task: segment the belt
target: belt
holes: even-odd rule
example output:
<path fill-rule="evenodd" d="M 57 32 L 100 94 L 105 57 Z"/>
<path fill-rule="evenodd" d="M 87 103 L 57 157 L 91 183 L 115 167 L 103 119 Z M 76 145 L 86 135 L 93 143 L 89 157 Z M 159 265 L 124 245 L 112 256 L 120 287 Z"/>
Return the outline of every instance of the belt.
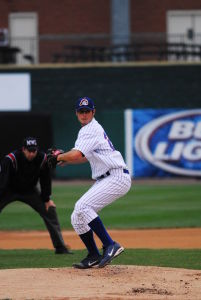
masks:
<path fill-rule="evenodd" d="M 108 170 L 106 173 L 96 178 L 96 180 L 99 180 L 104 178 L 110 176 L 110 172 Z M 123 169 L 123 173 L 129 174 L 129 171 L 127 169 Z"/>
<path fill-rule="evenodd" d="M 110 172 L 108 170 L 106 173 L 96 178 L 98 180 L 102 179 L 110 175 Z"/>

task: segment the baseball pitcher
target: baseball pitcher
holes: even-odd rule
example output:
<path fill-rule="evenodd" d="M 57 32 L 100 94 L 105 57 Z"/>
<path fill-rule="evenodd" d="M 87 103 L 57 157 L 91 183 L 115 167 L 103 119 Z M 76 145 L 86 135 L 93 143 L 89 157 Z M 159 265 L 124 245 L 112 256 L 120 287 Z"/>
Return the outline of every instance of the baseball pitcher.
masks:
<path fill-rule="evenodd" d="M 89 162 L 92 170 L 92 177 L 95 181 L 91 188 L 79 199 L 75 205 L 71 218 L 72 225 L 79 236 L 85 245 L 88 251 L 88 255 L 80 262 L 73 265 L 76 268 L 85 269 L 90 268 L 96 265 L 101 268 L 109 264 L 112 260 L 123 252 L 124 248 L 118 243 L 113 240 L 107 231 L 98 215 L 99 211 L 128 192 L 131 186 L 131 178 L 128 169 L 120 152 L 116 150 L 103 128 L 95 118 L 95 109 L 93 100 L 87 97 L 78 99 L 76 106 L 76 115 L 81 126 L 74 148 L 67 152 L 63 153 L 60 151 L 51 152 L 48 156 L 48 161 L 51 167 L 54 167 L 58 164 L 71 164 Z M 103 253 L 101 255 L 96 245 L 94 238 L 94 232 L 103 243 Z"/>

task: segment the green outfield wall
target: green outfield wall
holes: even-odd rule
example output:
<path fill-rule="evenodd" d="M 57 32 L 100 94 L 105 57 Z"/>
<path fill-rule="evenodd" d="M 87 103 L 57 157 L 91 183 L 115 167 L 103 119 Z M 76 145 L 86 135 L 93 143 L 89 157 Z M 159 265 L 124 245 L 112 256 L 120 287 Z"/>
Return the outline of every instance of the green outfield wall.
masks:
<path fill-rule="evenodd" d="M 22 68 L 0 67 L 0 73 L 10 73 L 27 72 L 31 74 L 31 82 L 32 88 L 31 92 L 32 100 L 32 111 L 58 112 L 67 111 L 71 112 L 74 107 L 74 100 L 84 95 L 93 98 L 96 102 L 97 109 L 106 110 L 133 108 L 146 108 L 151 107 L 155 108 L 168 107 L 182 107 L 191 108 L 200 107 L 201 87 L 201 63 L 167 64 L 163 63 L 147 64 L 132 64 L 125 65 L 121 64 L 107 65 L 97 65 L 64 65 L 60 66 L 54 65 Z"/>
<path fill-rule="evenodd" d="M 82 96 L 89 96 L 95 100 L 97 111 L 96 118 L 101 122 L 116 148 L 125 154 L 124 145 L 124 109 L 131 108 L 198 108 L 201 104 L 201 63 L 182 63 L 178 64 L 158 63 L 132 63 L 128 64 L 107 64 L 43 65 L 23 67 L 3 66 L 0 67 L 0 74 L 5 73 L 29 73 L 31 76 L 31 86 L 32 112 L 39 113 L 48 113 L 51 115 L 53 127 L 53 143 L 57 146 L 66 149 L 72 148 L 79 129 L 79 125 L 74 114 L 74 106 L 76 99 Z M 56 176 L 64 178 L 81 177 L 89 177 L 90 171 L 88 165 L 78 166 L 70 166 L 57 170 Z"/>

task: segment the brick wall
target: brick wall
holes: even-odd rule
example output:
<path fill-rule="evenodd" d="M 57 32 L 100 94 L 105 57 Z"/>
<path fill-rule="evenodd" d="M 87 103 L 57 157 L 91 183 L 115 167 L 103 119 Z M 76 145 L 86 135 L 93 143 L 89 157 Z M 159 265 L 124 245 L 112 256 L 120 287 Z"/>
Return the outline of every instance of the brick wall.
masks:
<path fill-rule="evenodd" d="M 43 0 L 0 0 L 0 28 L 4 27 L 8 28 L 8 19 L 9 13 L 20 12 L 37 12 L 39 23 L 39 36 L 44 38 L 40 40 L 39 46 L 40 62 L 54 62 L 55 54 L 65 52 L 65 46 L 69 45 L 110 45 L 110 40 L 109 36 L 111 33 L 111 0 L 61 0 L 57 1 Z M 201 0 L 130 0 L 130 9 L 131 33 L 164 33 L 166 32 L 166 14 L 168 10 L 192 10 L 201 9 Z M 73 35 L 72 39 L 54 40 L 47 40 L 43 37 L 47 34 L 58 35 Z M 95 39 L 90 37 L 95 34 L 98 35 L 102 34 L 107 38 Z M 82 34 L 88 35 L 88 39 L 75 38 L 75 36 Z M 165 33 L 163 39 L 166 40 Z"/>
<path fill-rule="evenodd" d="M 88 35 L 93 34 L 102 34 L 106 35 L 110 33 L 110 0 L 103 0 L 99 1 L 89 0 L 61 0 L 57 1 L 43 0 L 0 0 L 0 28 L 8 28 L 9 24 L 8 23 L 9 13 L 28 12 L 38 12 L 38 20 L 39 36 L 48 34 L 53 35 L 63 35 L 67 34 L 71 35 L 82 34 Z M 72 39 L 50 40 L 42 39 L 39 44 L 40 62 L 50 62 L 54 61 L 54 53 L 63 53 L 65 45 L 78 45 L 96 43 L 96 41 L 89 41 L 80 39 Z M 101 43 L 105 43 L 102 39 Z"/>
<path fill-rule="evenodd" d="M 40 0 L 0 0 L 0 27 L 8 27 L 8 13 L 27 12 L 38 12 L 39 20 L 39 34 L 59 34 L 70 33 L 74 34 L 87 33 L 110 33 L 110 0 L 103 0 L 99 1 L 89 0 L 58 0 L 60 1 Z"/>
<path fill-rule="evenodd" d="M 194 10 L 201 9 L 201 0 L 191 0 L 193 1 L 187 0 L 131 0 L 131 33 L 146 32 L 166 32 L 166 12 L 169 10 Z"/>
<path fill-rule="evenodd" d="M 104 33 L 109 34 L 111 29 L 110 16 L 111 6 L 111 0 L 103 0 L 99 1 L 91 0 L 61 0 L 57 1 L 43 0 L 0 0 L 0 27 L 8 27 L 8 14 L 12 12 L 38 12 L 39 20 L 39 34 L 59 34 Z M 133 33 L 140 32 L 166 32 L 166 12 L 169 10 L 187 10 L 201 9 L 201 0 L 137 0 L 130 0 L 131 26 L 131 30 Z"/>

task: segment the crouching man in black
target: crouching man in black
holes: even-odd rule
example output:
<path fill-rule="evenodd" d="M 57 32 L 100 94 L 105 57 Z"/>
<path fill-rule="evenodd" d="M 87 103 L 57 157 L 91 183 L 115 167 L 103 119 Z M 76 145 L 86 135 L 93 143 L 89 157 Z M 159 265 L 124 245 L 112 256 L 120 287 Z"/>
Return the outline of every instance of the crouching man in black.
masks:
<path fill-rule="evenodd" d="M 41 216 L 44 221 L 51 238 L 55 250 L 55 254 L 66 254 L 71 253 L 65 244 L 63 239 L 59 222 L 56 211 L 56 205 L 50 197 L 51 195 L 51 173 L 47 163 L 47 159 L 46 154 L 38 149 L 38 144 L 36 138 L 29 137 L 24 139 L 22 148 L 14 151 L 5 156 L 0 163 L 0 212 L 9 204 L 15 201 L 22 201 L 30 206 Z M 39 180 L 40 184 L 40 193 L 36 186 Z"/>

